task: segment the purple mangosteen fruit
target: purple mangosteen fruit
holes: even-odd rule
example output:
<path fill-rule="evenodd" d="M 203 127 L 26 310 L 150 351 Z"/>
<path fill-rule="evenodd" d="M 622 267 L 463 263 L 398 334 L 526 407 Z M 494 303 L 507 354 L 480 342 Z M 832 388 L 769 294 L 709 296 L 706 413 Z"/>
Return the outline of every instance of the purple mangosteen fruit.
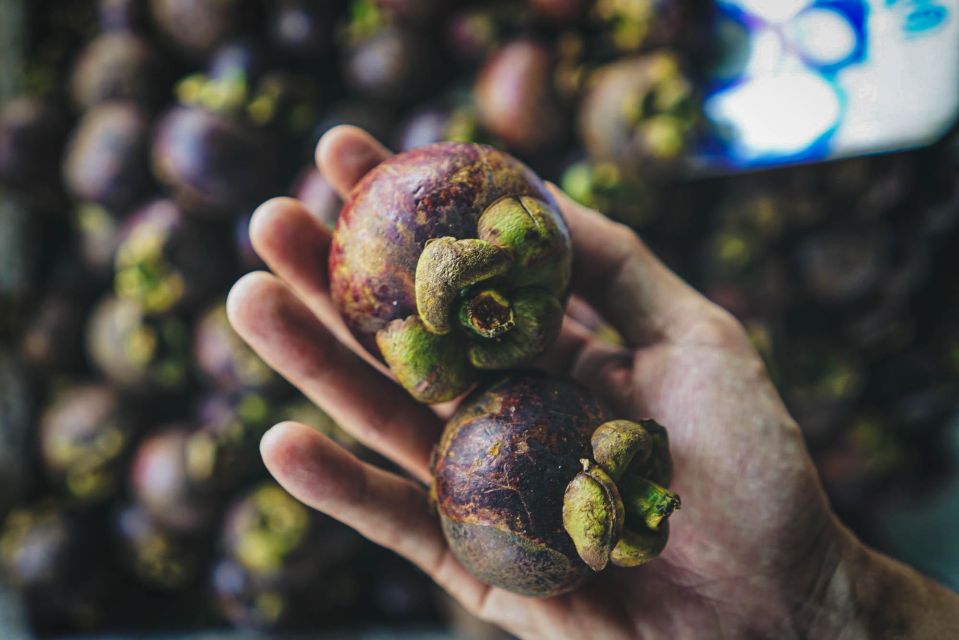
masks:
<path fill-rule="evenodd" d="M 31 631 L 42 637 L 69 632 L 87 631 L 103 622 L 110 585 L 110 559 L 97 522 L 89 515 L 49 500 L 42 501 L 19 507 L 10 512 L 0 529 L 0 570 L 6 581 L 18 590 L 26 604 Z"/>
<path fill-rule="evenodd" d="M 271 44 L 278 50 L 293 57 L 306 59 L 327 53 L 333 47 L 336 22 L 341 8 L 339 2 L 317 2 L 309 0 L 280 0 L 272 3 L 271 12 L 268 19 L 268 37 Z"/>
<path fill-rule="evenodd" d="M 403 103 L 418 97 L 437 79 L 436 66 L 436 56 L 429 46 L 429 39 L 411 30 L 389 25 L 378 29 L 369 34 L 354 37 L 345 52 L 344 65 L 344 74 L 349 85 L 357 92 L 368 98 L 388 103 Z"/>
<path fill-rule="evenodd" d="M 174 425 L 163 427 L 152 433 L 139 444 L 132 463 L 130 473 L 130 486 L 137 503 L 144 508 L 162 525 L 178 532 L 193 533 L 204 530 L 212 521 L 216 508 L 215 498 L 203 481 L 213 472 L 207 442 L 192 439 L 194 431 L 185 427 Z"/>
<path fill-rule="evenodd" d="M 92 364 L 113 384 L 125 390 L 136 393 L 172 392 L 181 390 L 187 381 L 189 341 L 188 331 L 182 320 L 174 315 L 155 316 L 146 314 L 135 301 L 108 296 L 98 303 L 87 322 L 86 335 L 87 354 Z"/>
<path fill-rule="evenodd" d="M 580 109 L 578 127 L 580 137 L 590 157 L 598 162 L 613 162 L 626 176 L 669 173 L 682 159 L 690 144 L 699 119 L 693 84 L 684 72 L 677 56 L 670 52 L 663 51 L 645 55 L 622 59 L 599 68 L 587 78 L 587 91 Z"/>
<path fill-rule="evenodd" d="M 169 590 L 181 590 L 192 584 L 197 578 L 205 559 L 205 544 L 200 539 L 177 532 L 163 525 L 144 508 L 138 505 L 131 505 L 123 508 L 116 516 L 115 531 L 119 543 L 123 563 L 141 582 L 152 587 Z"/>
<path fill-rule="evenodd" d="M 216 46 L 229 38 L 240 30 L 250 3 L 246 0 L 149 0 L 152 21 L 162 36 L 189 58 L 201 58 L 210 53 Z"/>
<path fill-rule="evenodd" d="M 74 66 L 71 82 L 72 96 L 75 103 L 80 109 L 86 109 L 110 100 L 128 100 L 146 108 L 153 107 L 166 97 L 166 84 L 162 78 L 164 70 L 162 60 L 147 40 L 133 33 L 120 31 L 102 34 L 90 42 L 79 54 Z"/>
<path fill-rule="evenodd" d="M 665 429 L 653 421 L 611 420 L 609 414 L 586 388 L 574 382 L 537 374 L 515 373 L 468 397 L 448 423 L 432 458 L 433 484 L 431 491 L 448 544 L 461 563 L 484 583 L 525 595 L 547 597 L 567 592 L 607 566 L 634 567 L 651 560 L 664 549 L 668 536 L 668 518 L 680 505 L 679 497 L 665 488 L 671 478 L 672 466 Z"/>
<path fill-rule="evenodd" d="M 531 40 L 521 39 L 507 44 L 488 59 L 478 74 L 473 93 L 480 121 L 489 131 L 515 149 L 530 153 L 558 146 L 564 141 L 567 121 L 565 111 L 554 89 L 555 57 L 548 46 Z"/>
<path fill-rule="evenodd" d="M 238 498 L 225 517 L 220 542 L 223 558 L 213 571 L 213 585 L 219 607 L 223 615 L 236 626 L 263 630 L 316 624 L 318 617 L 327 618 L 352 604 L 357 588 L 354 572 L 347 569 L 355 557 L 361 541 L 351 530 L 301 504 L 272 481 L 255 486 Z"/>
<path fill-rule="evenodd" d="M 187 209 L 208 214 L 232 215 L 250 208 L 262 199 L 273 186 L 277 168 L 275 138 L 267 131 L 234 114 L 196 106 L 177 106 L 168 112 L 159 123 L 153 143 L 152 160 L 154 171 L 158 179 L 173 190 L 179 203 Z"/>
<path fill-rule="evenodd" d="M 231 256 L 214 227 L 206 221 L 189 217 L 171 200 L 157 200 L 142 208 L 125 222 L 115 257 L 115 292 L 122 299 L 135 301 L 147 314 L 189 310 L 206 301 L 227 282 L 232 274 Z"/>
<path fill-rule="evenodd" d="M 42 464 L 48 477 L 74 500 L 83 503 L 97 502 L 113 496 L 121 485 L 121 471 L 139 429 L 138 421 L 114 390 L 104 385 L 85 384 L 64 389 L 57 394 L 41 417 L 39 424 L 39 441 Z"/>
<path fill-rule="evenodd" d="M 431 403 L 454 399 L 478 380 L 481 371 L 510 369 L 527 362 L 543 352 L 558 336 L 568 293 L 571 269 L 571 242 L 566 224 L 543 182 L 524 165 L 507 154 L 486 146 L 466 143 L 438 143 L 394 156 L 368 173 L 350 195 L 340 215 L 331 248 L 329 266 L 333 298 L 347 325 L 362 345 L 384 360 L 401 384 L 419 401 Z"/>
<path fill-rule="evenodd" d="M 150 186 L 148 157 L 149 151 L 150 119 L 141 108 L 131 102 L 107 102 L 87 111 L 72 135 L 64 160 L 64 179 L 69 193 L 78 201 L 98 203 L 116 214 L 124 214 L 148 193 Z"/>

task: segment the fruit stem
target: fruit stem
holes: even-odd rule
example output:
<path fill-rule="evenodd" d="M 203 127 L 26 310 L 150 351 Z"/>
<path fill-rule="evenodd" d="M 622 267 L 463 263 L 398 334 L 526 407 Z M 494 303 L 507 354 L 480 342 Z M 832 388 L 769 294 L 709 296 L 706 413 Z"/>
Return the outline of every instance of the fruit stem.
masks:
<path fill-rule="evenodd" d="M 458 317 L 460 324 L 469 331 L 481 337 L 490 339 L 498 337 L 510 331 L 515 325 L 515 320 L 512 306 L 505 296 L 493 289 L 486 289 L 481 291 L 464 301 L 459 310 Z"/>
<path fill-rule="evenodd" d="M 680 508 L 680 500 L 678 495 L 651 481 L 634 474 L 627 474 L 618 482 L 623 500 L 628 524 L 634 527 L 641 524 L 652 530 L 657 530 L 660 526 L 672 513 Z"/>

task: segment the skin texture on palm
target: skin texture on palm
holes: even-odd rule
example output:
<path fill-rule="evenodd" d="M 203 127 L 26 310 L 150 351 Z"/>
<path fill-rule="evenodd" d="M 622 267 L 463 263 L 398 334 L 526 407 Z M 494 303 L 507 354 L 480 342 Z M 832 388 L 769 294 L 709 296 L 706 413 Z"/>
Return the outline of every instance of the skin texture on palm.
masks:
<path fill-rule="evenodd" d="M 741 327 L 724 311 L 705 300 L 665 268 L 630 230 L 580 206 L 553 190 L 572 232 L 574 257 L 573 305 L 579 319 L 596 311 L 624 335 L 628 347 L 616 347 L 597 339 L 582 323 L 567 314 L 559 341 L 538 361 L 539 368 L 571 376 L 590 386 L 624 419 L 649 416 L 669 427 L 675 474 L 674 488 L 683 498 L 683 509 L 674 519 L 670 541 L 661 558 L 638 570 L 610 569 L 570 595 L 538 600 L 487 587 L 468 573 L 450 553 L 426 498 L 429 454 L 453 405 L 426 406 L 415 403 L 352 338 L 330 301 L 325 270 L 330 234 L 294 199 L 276 199 L 261 206 L 250 225 L 254 247 L 275 274 L 252 273 L 235 284 L 227 308 L 236 329 L 266 361 L 297 386 L 361 442 L 387 456 L 410 474 L 411 480 L 371 467 L 303 424 L 281 423 L 266 434 L 260 447 L 269 470 L 290 493 L 416 563 L 471 612 L 524 638 L 743 637 L 948 637 L 959 632 L 959 598 L 901 565 L 867 550 L 837 522 L 828 505 L 796 424 L 789 416 Z M 337 127 L 324 137 L 317 150 L 317 166 L 342 196 L 390 152 L 353 127 Z"/>

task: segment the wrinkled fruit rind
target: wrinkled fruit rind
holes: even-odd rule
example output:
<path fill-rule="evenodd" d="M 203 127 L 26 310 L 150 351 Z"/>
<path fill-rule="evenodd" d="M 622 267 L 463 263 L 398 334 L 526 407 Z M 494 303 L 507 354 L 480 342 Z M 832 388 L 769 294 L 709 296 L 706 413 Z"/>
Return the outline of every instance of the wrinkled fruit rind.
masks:
<path fill-rule="evenodd" d="M 468 397 L 450 421 L 436 450 L 434 461 L 434 487 L 436 504 L 451 550 L 470 571 L 489 584 L 527 595 L 552 596 L 575 588 L 592 570 L 582 562 L 562 522 L 563 497 L 567 485 L 582 469 L 581 459 L 591 457 L 589 438 L 596 426 L 609 418 L 590 392 L 575 382 L 518 372 Z M 539 565 L 541 578 L 526 575 Z M 546 558 L 553 558 L 548 567 L 541 566 Z"/>

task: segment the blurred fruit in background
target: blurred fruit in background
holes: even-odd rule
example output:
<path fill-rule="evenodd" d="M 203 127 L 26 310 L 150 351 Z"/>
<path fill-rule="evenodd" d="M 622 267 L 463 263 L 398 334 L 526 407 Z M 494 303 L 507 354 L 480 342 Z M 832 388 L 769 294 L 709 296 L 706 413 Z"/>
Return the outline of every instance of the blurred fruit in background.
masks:
<path fill-rule="evenodd" d="M 27 19 L 0 81 L 0 517 L 0 567 L 22 596 L 38 633 L 131 633 L 230 625 L 272 633 L 386 625 L 421 629 L 446 623 L 479 637 L 487 633 L 444 604 L 422 572 L 301 505 L 270 481 L 258 453 L 258 440 L 276 421 L 295 420 L 311 426 L 371 464 L 386 464 L 268 368 L 232 331 L 223 304 L 231 283 L 244 272 L 265 268 L 248 236 L 252 212 L 266 198 L 285 194 L 300 199 L 319 225 L 332 230 L 344 202 L 313 165 L 316 142 L 340 123 L 362 127 L 397 151 L 445 140 L 481 142 L 509 150 L 580 202 L 634 228 L 670 267 L 742 321 L 802 430 L 835 508 L 861 538 L 959 585 L 959 543 L 935 533 L 954 529 L 959 461 L 959 253 L 959 134 L 920 150 L 748 174 L 690 178 L 685 171 L 687 152 L 704 130 L 700 101 L 710 60 L 709 3 L 698 0 L 529 0 L 525 2 L 413 0 L 42 0 L 19 3 Z M 569 312 L 603 339 L 618 345 L 623 338 L 582 301 L 573 299 Z"/>
<path fill-rule="evenodd" d="M 122 214 L 148 194 L 150 187 L 150 177 L 148 163 L 150 120 L 146 112 L 132 102 L 108 102 L 88 110 L 71 136 L 64 158 L 64 179 L 68 192 L 76 201 L 97 203 L 117 214 Z"/>

